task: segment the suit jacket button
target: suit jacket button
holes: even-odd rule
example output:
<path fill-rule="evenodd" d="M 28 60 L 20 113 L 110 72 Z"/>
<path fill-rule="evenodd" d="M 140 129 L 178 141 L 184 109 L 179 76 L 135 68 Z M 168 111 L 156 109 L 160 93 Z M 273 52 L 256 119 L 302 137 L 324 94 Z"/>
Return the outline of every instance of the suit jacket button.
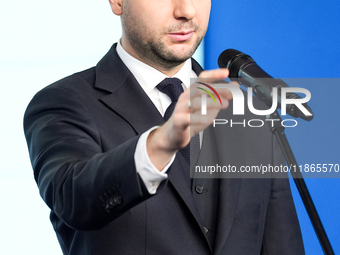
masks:
<path fill-rule="evenodd" d="M 202 194 L 204 189 L 203 186 L 199 185 L 197 185 L 195 186 L 195 190 L 198 194 Z"/>

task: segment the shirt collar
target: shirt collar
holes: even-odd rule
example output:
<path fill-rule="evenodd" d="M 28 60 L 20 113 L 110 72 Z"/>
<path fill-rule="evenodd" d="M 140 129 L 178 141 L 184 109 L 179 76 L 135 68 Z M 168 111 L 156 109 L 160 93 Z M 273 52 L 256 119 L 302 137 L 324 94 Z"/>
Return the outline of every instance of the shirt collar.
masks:
<path fill-rule="evenodd" d="M 121 45 L 119 40 L 116 49 L 117 53 L 123 62 L 128 68 L 132 73 L 138 82 L 147 95 L 164 79 L 168 77 L 156 69 L 142 62 L 128 54 Z M 186 60 L 183 66 L 173 77 L 179 78 L 187 89 L 190 85 L 190 78 L 195 78 L 195 74 L 192 70 L 192 65 L 190 57 L 188 60 Z"/>

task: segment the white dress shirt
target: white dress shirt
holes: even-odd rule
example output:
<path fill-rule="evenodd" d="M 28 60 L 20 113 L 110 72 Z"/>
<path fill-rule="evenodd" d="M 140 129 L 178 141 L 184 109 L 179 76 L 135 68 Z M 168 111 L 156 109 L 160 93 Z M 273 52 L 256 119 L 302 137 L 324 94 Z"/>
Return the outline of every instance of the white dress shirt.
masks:
<path fill-rule="evenodd" d="M 116 48 L 117 53 L 123 62 L 131 72 L 160 113 L 163 117 L 166 110 L 171 103 L 171 99 L 165 94 L 159 91 L 156 87 L 161 81 L 168 77 L 156 69 L 138 60 L 127 53 L 123 48 L 119 41 Z M 153 165 L 148 155 L 146 145 L 147 138 L 151 131 L 157 128 L 157 125 L 142 134 L 137 144 L 134 157 L 136 168 L 150 194 L 155 194 L 160 183 L 168 176 L 166 172 L 171 165 L 175 157 L 175 154 L 171 161 L 160 171 Z M 196 74 L 192 69 L 191 59 L 188 59 L 183 66 L 173 77 L 180 79 L 184 90 L 190 86 L 190 78 L 197 78 Z"/>

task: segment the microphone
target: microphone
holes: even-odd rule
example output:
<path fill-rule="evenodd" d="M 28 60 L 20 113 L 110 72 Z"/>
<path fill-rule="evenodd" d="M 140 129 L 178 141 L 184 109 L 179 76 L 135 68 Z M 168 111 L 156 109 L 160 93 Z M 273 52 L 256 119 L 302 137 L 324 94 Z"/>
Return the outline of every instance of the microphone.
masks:
<path fill-rule="evenodd" d="M 237 50 L 233 49 L 227 49 L 221 53 L 218 59 L 218 64 L 220 68 L 226 68 L 230 71 L 229 78 L 234 81 L 236 81 L 243 85 L 248 87 L 252 87 L 254 93 L 259 99 L 263 101 L 271 108 L 272 102 L 272 88 L 277 86 L 278 90 L 278 107 L 281 108 L 281 88 L 290 87 L 280 79 L 276 79 L 271 76 L 267 73 L 259 66 L 256 63 L 250 56 L 243 53 Z M 299 117 L 305 120 L 309 121 L 313 119 L 313 114 L 311 108 L 305 103 L 302 104 L 311 115 L 307 116 L 294 104 L 287 104 L 286 108 L 286 112 L 290 115 L 294 117 Z M 302 99 L 301 97 L 294 93 L 286 93 L 286 99 Z"/>

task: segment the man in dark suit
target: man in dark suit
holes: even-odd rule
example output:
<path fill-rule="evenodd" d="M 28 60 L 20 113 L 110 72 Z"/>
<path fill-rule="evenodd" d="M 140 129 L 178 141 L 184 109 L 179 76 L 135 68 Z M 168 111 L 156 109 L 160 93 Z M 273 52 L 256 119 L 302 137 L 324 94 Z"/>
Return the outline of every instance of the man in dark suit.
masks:
<path fill-rule="evenodd" d="M 128 0 L 109 0 L 113 11 L 122 18 L 123 36 L 95 67 L 70 76 L 51 85 L 36 94 L 25 112 L 24 127 L 35 178 L 42 197 L 51 210 L 51 220 L 64 254 L 76 255 L 138 254 L 304 254 L 299 227 L 287 179 L 235 179 L 231 178 L 215 179 L 190 179 L 188 159 L 185 152 L 190 139 L 200 134 L 200 155 L 196 165 L 219 164 L 240 166 L 254 164 L 282 164 L 282 159 L 275 140 L 267 128 L 253 129 L 238 128 L 225 130 L 221 126 L 215 129 L 210 126 L 214 118 L 231 118 L 232 106 L 225 110 L 232 95 L 226 89 L 220 92 L 223 102 L 223 107 L 208 101 L 208 114 L 203 119 L 200 113 L 200 93 L 189 93 L 190 77 L 225 79 L 229 72 L 225 69 L 204 71 L 191 57 L 204 35 L 207 27 L 210 10 L 210 0 L 168 0 L 164 1 Z M 165 86 L 185 91 L 175 100 L 163 90 L 164 80 L 168 82 Z M 245 117 L 252 117 L 248 111 Z"/>

